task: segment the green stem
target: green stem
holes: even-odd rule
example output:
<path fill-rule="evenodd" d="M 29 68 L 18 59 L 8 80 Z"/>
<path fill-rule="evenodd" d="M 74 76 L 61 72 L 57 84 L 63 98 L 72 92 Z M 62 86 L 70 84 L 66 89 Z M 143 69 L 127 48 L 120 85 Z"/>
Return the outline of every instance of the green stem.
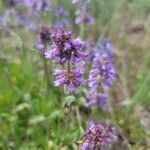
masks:
<path fill-rule="evenodd" d="M 44 77 L 46 84 L 46 90 L 45 94 L 46 100 L 50 94 L 50 84 L 49 73 L 48 64 L 47 60 L 43 57 L 44 69 Z"/>
<path fill-rule="evenodd" d="M 84 24 L 81 24 L 80 27 L 80 37 L 83 39 L 85 35 L 85 31 Z"/>
<path fill-rule="evenodd" d="M 76 111 L 76 114 L 78 125 L 80 129 L 80 132 L 82 135 L 84 131 L 82 127 L 81 117 L 78 106 L 75 107 Z"/>

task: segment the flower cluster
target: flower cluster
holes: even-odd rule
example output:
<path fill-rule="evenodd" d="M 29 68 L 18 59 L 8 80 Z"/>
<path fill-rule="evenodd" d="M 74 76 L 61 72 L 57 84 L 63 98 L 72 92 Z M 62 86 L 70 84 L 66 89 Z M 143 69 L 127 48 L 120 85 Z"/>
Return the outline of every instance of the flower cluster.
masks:
<path fill-rule="evenodd" d="M 84 82 L 83 77 L 83 68 L 71 68 L 70 71 L 69 71 L 65 69 L 56 69 L 54 75 L 56 76 L 55 85 L 56 86 L 58 86 L 66 84 L 67 86 L 68 91 L 70 92 L 74 92 L 76 88 L 77 87 L 79 86 Z"/>
<path fill-rule="evenodd" d="M 54 8 L 54 13 L 56 18 L 55 19 L 53 25 L 54 27 L 58 27 L 61 28 L 68 25 L 68 20 L 65 18 L 68 16 L 68 12 L 67 11 L 63 6 L 59 5 L 55 7 Z"/>
<path fill-rule="evenodd" d="M 84 138 L 84 142 L 82 146 L 82 150 L 95 150 L 96 148 L 101 149 L 107 148 L 105 147 L 109 144 L 110 144 L 117 139 L 117 137 L 114 132 L 115 130 L 115 129 L 112 125 L 106 124 L 100 124 L 96 123 L 93 121 L 89 121 L 88 125 L 88 129 L 87 130 L 84 134 L 83 136 Z"/>
<path fill-rule="evenodd" d="M 92 68 L 89 74 L 88 84 L 90 89 L 89 90 L 87 94 L 87 106 L 89 107 L 97 104 L 102 106 L 103 108 L 107 108 L 107 104 L 106 100 L 107 96 L 106 97 L 105 91 L 109 89 L 112 85 L 112 81 L 114 80 L 115 76 L 115 72 L 111 57 L 112 48 L 111 50 L 110 45 L 105 39 L 105 43 L 103 39 L 102 42 L 100 44 L 98 49 L 96 49 L 96 52 L 94 57 L 93 60 Z"/>
<path fill-rule="evenodd" d="M 4 26 L 11 24 L 14 25 L 20 25 L 24 26 L 27 30 L 35 30 L 35 29 L 37 26 L 37 22 L 39 22 L 41 18 L 41 14 L 44 12 L 50 11 L 51 9 L 51 5 L 49 1 L 49 0 L 14 0 L 6 0 L 5 4 L 6 9 L 0 18 L 0 24 Z M 22 8 L 23 5 L 23 12 L 21 8 Z"/>
<path fill-rule="evenodd" d="M 81 6 L 80 10 L 77 10 L 76 12 L 76 16 L 75 23 L 78 24 L 84 24 L 82 23 L 87 24 L 92 24 L 94 21 L 93 17 L 90 15 L 89 14 L 90 9 L 89 8 L 89 0 L 81 0 L 83 1 L 79 0 L 81 1 L 77 0 L 73 0 L 73 2 L 72 0 L 73 4 L 79 4 Z"/>
<path fill-rule="evenodd" d="M 51 5 L 49 1 L 50 0 L 37 0 L 39 1 L 35 0 L 24 0 L 24 4 L 28 7 L 29 11 L 33 13 L 32 14 L 38 15 L 42 12 L 50 11 L 51 9 Z"/>
<path fill-rule="evenodd" d="M 86 56 L 85 55 L 81 50 L 83 46 L 83 43 L 80 38 L 74 39 L 72 38 L 72 34 L 71 32 L 67 32 L 62 29 L 55 29 L 52 34 L 51 37 L 53 43 L 50 50 L 47 50 L 45 53 L 45 57 L 48 59 L 53 59 L 55 63 L 60 64 L 61 68 L 61 69 L 55 71 L 56 80 L 55 81 L 55 85 L 57 86 L 66 84 L 69 92 L 74 92 L 76 88 L 77 87 L 81 85 L 83 81 L 82 76 L 83 78 L 83 71 L 82 66 L 83 68 L 82 58 Z"/>
<path fill-rule="evenodd" d="M 51 32 L 52 28 L 51 27 L 47 25 L 42 25 L 44 26 L 41 26 L 39 33 L 37 37 L 36 44 L 36 49 L 42 54 L 44 54 L 45 50 L 46 52 L 47 47 L 51 40 Z"/>

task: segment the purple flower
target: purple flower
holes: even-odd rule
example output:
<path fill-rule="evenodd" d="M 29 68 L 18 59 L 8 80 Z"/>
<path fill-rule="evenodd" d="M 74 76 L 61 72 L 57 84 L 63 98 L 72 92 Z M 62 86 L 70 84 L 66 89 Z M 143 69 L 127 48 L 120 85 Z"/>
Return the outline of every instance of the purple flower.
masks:
<path fill-rule="evenodd" d="M 68 25 L 69 23 L 66 17 L 68 16 L 68 12 L 63 6 L 59 5 L 56 6 L 56 8 L 55 6 L 53 11 L 55 16 L 55 20 L 53 22 L 53 26 L 56 28 L 62 28 Z"/>
<path fill-rule="evenodd" d="M 86 62 L 88 65 L 92 65 L 91 64 L 93 61 L 95 54 L 95 42 L 89 41 L 84 42 L 86 43 L 86 47 L 85 45 L 87 54 L 86 61 Z"/>
<path fill-rule="evenodd" d="M 86 56 L 84 54 L 81 50 L 82 46 L 83 48 L 83 43 L 80 38 L 74 39 L 72 39 L 71 34 L 72 36 L 71 32 L 67 32 L 61 29 L 54 31 L 54 33 L 52 35 L 53 45 L 51 46 L 51 50 L 50 50 L 45 53 L 45 57 L 47 58 L 51 58 L 56 62 L 62 64 L 66 63 L 69 60 L 73 64 L 77 62 L 82 58 Z"/>
<path fill-rule="evenodd" d="M 83 24 L 81 23 L 89 24 L 93 24 L 94 22 L 94 18 L 90 15 L 88 13 L 84 13 L 80 12 L 78 13 L 77 13 L 75 21 L 76 24 Z"/>
<path fill-rule="evenodd" d="M 80 10 L 76 11 L 76 16 L 75 23 L 78 24 L 83 24 L 81 23 L 89 24 L 93 24 L 94 23 L 94 19 L 89 13 L 90 10 L 88 6 L 88 2 L 87 1 L 83 1 L 83 4 L 80 5 L 82 5 Z"/>
<path fill-rule="evenodd" d="M 68 13 L 63 6 L 59 5 L 54 9 L 55 15 L 55 16 L 60 17 L 68 16 Z"/>
<path fill-rule="evenodd" d="M 45 58 L 49 59 L 53 59 L 53 61 L 58 65 L 62 67 L 59 69 L 55 69 L 55 73 L 54 74 L 56 77 L 55 82 L 55 86 L 59 86 L 66 85 L 69 92 L 74 92 L 78 86 L 79 88 L 79 86 L 84 83 L 83 76 L 83 68 L 84 62 L 83 64 L 82 58 L 86 56 L 85 55 L 81 50 L 84 44 L 80 38 L 73 39 L 72 37 L 72 33 L 70 32 L 65 31 L 62 29 L 54 29 L 52 30 L 51 39 L 53 43 L 50 48 L 50 50 L 46 50 L 44 54 L 45 54 Z"/>
<path fill-rule="evenodd" d="M 83 82 L 83 69 L 79 67 L 80 68 L 70 68 L 69 70 L 63 69 L 56 69 L 54 75 L 56 76 L 55 83 L 54 81 L 55 86 L 67 85 L 67 90 L 70 92 L 74 92 L 76 88 L 82 84 Z"/>
<path fill-rule="evenodd" d="M 95 150 L 96 147 L 100 149 L 101 149 L 107 146 L 108 145 L 113 143 L 117 138 L 117 137 L 114 132 L 115 130 L 115 128 L 111 125 L 103 123 L 99 124 L 94 122 L 95 121 L 91 121 L 89 122 L 88 123 L 88 128 L 86 132 L 85 132 L 83 136 L 84 140 L 84 143 L 82 145 L 82 150 Z"/>
<path fill-rule="evenodd" d="M 48 45 L 51 41 L 51 27 L 47 25 L 43 25 L 42 27 L 41 25 L 41 28 L 37 37 L 36 43 L 36 47 L 41 54 L 45 54 L 44 53 L 46 50 Z"/>
<path fill-rule="evenodd" d="M 111 43 L 106 39 L 104 38 L 100 38 L 100 40 L 98 42 L 97 48 L 97 52 L 105 52 L 109 55 L 107 56 L 110 56 L 110 59 L 113 53 L 113 47 Z"/>
<path fill-rule="evenodd" d="M 106 99 L 107 99 L 106 92 L 106 90 L 110 89 L 110 88 L 112 85 L 113 81 L 115 78 L 115 71 L 112 60 L 112 46 L 105 40 L 104 42 L 104 40 L 100 42 L 100 46 L 99 44 L 95 49 L 94 47 L 95 54 L 93 57 L 92 69 L 90 71 L 88 80 L 89 90 L 86 97 L 87 98 L 87 102 L 86 106 L 89 107 L 93 106 L 94 105 L 99 105 L 103 108 L 107 109 L 108 107 Z"/>
<path fill-rule="evenodd" d="M 92 88 L 88 91 L 88 92 L 86 97 L 87 101 L 86 107 L 90 107 L 96 105 L 98 105 L 105 109 L 107 109 L 108 108 L 106 98 L 106 94 L 104 93 L 98 93 L 96 89 Z"/>
<path fill-rule="evenodd" d="M 55 20 L 53 24 L 54 27 L 57 28 L 61 28 L 67 26 L 69 22 L 68 21 L 66 18 L 62 18 Z"/>
<path fill-rule="evenodd" d="M 24 0 L 24 4 L 26 5 L 30 12 L 34 13 L 35 15 L 39 15 L 40 12 L 44 12 L 52 10 L 51 9 L 51 5 L 49 1 L 47 0 L 37 0 L 39 1 L 35 0 Z"/>
<path fill-rule="evenodd" d="M 101 87 L 105 89 L 109 89 L 110 88 L 115 77 L 115 72 L 112 62 L 107 54 L 107 53 L 103 52 L 105 53 L 98 54 L 94 57 L 92 69 L 90 72 L 89 77 L 89 87 Z"/>

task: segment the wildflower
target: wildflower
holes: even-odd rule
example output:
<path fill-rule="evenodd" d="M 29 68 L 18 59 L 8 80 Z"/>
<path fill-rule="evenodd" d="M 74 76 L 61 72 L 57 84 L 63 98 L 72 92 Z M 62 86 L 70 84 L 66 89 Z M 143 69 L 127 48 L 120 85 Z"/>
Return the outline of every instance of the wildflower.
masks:
<path fill-rule="evenodd" d="M 107 145 L 112 144 L 117 138 L 117 137 L 114 132 L 116 128 L 111 125 L 103 123 L 99 124 L 94 122 L 95 121 L 89 121 L 88 124 L 88 128 L 86 132 L 85 132 L 83 136 L 84 140 L 84 142 L 82 146 L 82 150 L 95 150 L 97 148 L 101 149 L 107 147 Z"/>
<path fill-rule="evenodd" d="M 89 24 L 93 24 L 94 20 L 92 16 L 90 15 L 89 14 L 89 10 L 88 6 L 84 5 L 83 8 L 82 6 L 80 10 L 76 12 L 76 18 L 75 23 L 78 24 L 83 24 L 81 23 Z"/>
<path fill-rule="evenodd" d="M 112 62 L 108 56 L 107 53 L 104 52 L 99 55 L 97 55 L 94 57 L 92 69 L 90 72 L 89 79 L 89 87 L 94 87 L 99 86 L 105 89 L 110 87 L 112 85 L 112 81 L 113 81 L 115 77 L 115 73 L 114 68 Z"/>
<path fill-rule="evenodd" d="M 64 7 L 60 5 L 59 5 L 55 7 L 54 6 L 54 11 L 55 19 L 53 23 L 53 26 L 56 27 L 61 28 L 68 25 L 68 21 L 66 17 L 68 16 L 68 13 Z"/>
<path fill-rule="evenodd" d="M 112 85 L 113 81 L 115 78 L 115 71 L 112 60 L 111 55 L 112 57 L 112 47 L 110 47 L 108 42 L 104 41 L 100 43 L 100 44 L 95 50 L 95 54 L 93 58 L 92 68 L 89 73 L 89 77 L 88 82 L 89 90 L 87 93 L 87 102 L 86 106 L 89 107 L 95 105 L 99 105 L 103 107 L 101 108 L 106 108 L 108 107 L 107 102 L 106 90 L 109 90 Z"/>
<path fill-rule="evenodd" d="M 72 34 L 71 32 L 67 32 L 61 29 L 52 34 L 53 45 L 51 46 L 51 50 L 50 50 L 45 53 L 45 57 L 54 59 L 55 62 L 62 64 L 66 63 L 68 60 L 72 62 L 70 63 L 74 63 L 76 62 L 80 59 L 85 56 L 81 49 L 83 47 L 83 43 L 80 38 L 74 39 L 73 40 L 71 36 Z"/>
<path fill-rule="evenodd" d="M 105 109 L 107 109 L 108 108 L 106 98 L 106 94 L 104 93 L 99 93 L 101 92 L 98 93 L 96 89 L 93 88 L 89 90 L 87 96 L 86 95 L 87 102 L 86 107 L 90 107 L 96 105 L 98 105 Z"/>
<path fill-rule="evenodd" d="M 84 62 L 83 64 L 82 58 L 86 56 L 85 55 L 81 50 L 84 44 L 80 38 L 73 39 L 72 37 L 72 33 L 70 32 L 65 31 L 62 29 L 55 29 L 57 30 L 53 30 L 51 37 L 53 43 L 51 46 L 50 50 L 45 51 L 45 58 L 49 59 L 53 59 L 56 64 L 61 66 L 61 68 L 60 69 L 56 69 L 54 74 L 56 77 L 55 82 L 55 86 L 67 85 L 67 88 L 69 92 L 74 92 L 77 87 L 78 87 L 84 82 L 83 77 L 83 68 Z"/>
<path fill-rule="evenodd" d="M 39 13 L 44 12 L 50 11 L 51 9 L 51 5 L 49 1 L 47 0 L 38 0 L 40 1 L 32 0 L 24 0 L 24 4 L 26 5 L 30 12 L 36 14 L 34 15 L 39 15 Z"/>
<path fill-rule="evenodd" d="M 55 83 L 54 81 L 55 86 L 60 86 L 66 84 L 67 86 L 67 90 L 70 92 L 74 92 L 76 88 L 80 86 L 83 82 L 83 69 L 81 68 L 70 68 L 70 70 L 64 69 L 56 69 L 54 75 L 56 76 Z"/>
<path fill-rule="evenodd" d="M 42 53 L 44 53 L 46 51 L 47 47 L 51 40 L 51 27 L 47 25 L 43 25 L 42 27 L 41 25 L 41 28 L 37 37 L 36 44 L 36 48 Z"/>
<path fill-rule="evenodd" d="M 106 52 L 109 57 L 111 58 L 111 57 L 113 53 L 113 48 L 112 44 L 106 39 L 102 38 L 98 41 L 97 50 L 97 51 L 102 52 Z"/>
<path fill-rule="evenodd" d="M 85 0 L 79 2 L 81 2 L 80 6 L 81 4 L 81 9 L 76 11 L 76 16 L 75 23 L 78 24 L 83 24 L 81 23 L 89 24 L 93 24 L 94 20 L 94 19 L 89 13 L 90 10 L 88 5 L 89 3 L 89 1 Z M 77 3 L 77 1 L 72 1 L 75 3 Z"/>

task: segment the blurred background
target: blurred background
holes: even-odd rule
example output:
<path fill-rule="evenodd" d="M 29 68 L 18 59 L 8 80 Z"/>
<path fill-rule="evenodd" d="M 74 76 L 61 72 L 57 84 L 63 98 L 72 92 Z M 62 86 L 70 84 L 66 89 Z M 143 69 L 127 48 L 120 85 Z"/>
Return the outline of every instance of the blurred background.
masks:
<path fill-rule="evenodd" d="M 80 122 L 84 130 L 86 127 L 86 122 L 90 117 L 100 121 L 104 120 L 109 121 L 109 113 L 103 112 L 97 108 L 90 110 L 84 107 L 85 99 L 84 94 L 75 97 L 75 101 L 73 98 L 65 98 L 65 94 L 61 88 L 54 87 L 53 82 L 52 70 L 50 70 L 51 81 L 49 95 L 45 97 L 46 84 L 44 77 L 44 67 L 43 60 L 36 47 L 36 37 L 39 32 L 40 26 L 45 24 L 57 26 L 61 25 L 73 32 L 74 37 L 82 37 L 83 41 L 95 42 L 101 37 L 105 37 L 112 42 L 114 49 L 114 61 L 117 74 L 113 87 L 109 93 L 109 100 L 111 104 L 111 111 L 112 121 L 118 130 L 118 141 L 109 149 L 118 150 L 150 150 L 150 57 L 150 0 L 90 0 L 88 13 L 93 17 L 93 23 L 76 23 L 76 17 L 81 6 L 77 4 L 73 4 L 71 0 L 50 0 L 42 5 L 40 3 L 34 6 L 27 2 L 11 0 L 0 0 L 0 149 L 5 150 L 64 150 L 79 150 L 82 143 Z M 70 110 L 70 104 L 72 102 L 71 113 L 68 118 L 68 113 Z M 53 64 L 48 62 L 49 68 L 53 68 Z M 69 124 L 65 125 L 69 118 Z"/>

